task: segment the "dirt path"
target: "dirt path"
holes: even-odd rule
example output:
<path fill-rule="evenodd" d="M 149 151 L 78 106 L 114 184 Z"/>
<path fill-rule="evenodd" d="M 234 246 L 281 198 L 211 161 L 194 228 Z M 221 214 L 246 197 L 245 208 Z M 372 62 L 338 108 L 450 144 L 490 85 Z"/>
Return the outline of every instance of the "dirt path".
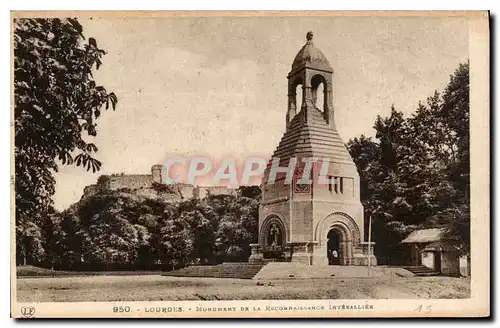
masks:
<path fill-rule="evenodd" d="M 230 279 L 165 277 L 166 276 L 106 276 L 21 279 L 17 280 L 18 300 L 34 302 L 61 301 L 141 301 L 184 300 L 221 300 L 256 299 L 358 299 L 373 298 L 377 299 L 396 298 L 467 298 L 470 294 L 470 280 L 461 278 L 437 277 L 418 277 L 391 279 L 375 278 L 350 278 L 283 280 L 263 281 Z"/>

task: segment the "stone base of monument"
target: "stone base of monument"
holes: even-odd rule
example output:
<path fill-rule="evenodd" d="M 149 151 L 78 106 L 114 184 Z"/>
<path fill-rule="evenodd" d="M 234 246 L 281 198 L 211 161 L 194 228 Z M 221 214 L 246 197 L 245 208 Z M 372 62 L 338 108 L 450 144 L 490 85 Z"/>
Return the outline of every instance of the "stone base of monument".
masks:
<path fill-rule="evenodd" d="M 250 244 L 251 250 L 251 254 L 249 258 L 249 263 L 262 263 L 264 259 L 262 249 L 260 245 L 261 244 Z"/>
<path fill-rule="evenodd" d="M 367 265 L 376 266 L 377 264 L 377 260 L 375 256 L 373 255 L 370 256 L 370 261 L 367 259 L 369 258 L 368 255 L 362 254 L 354 254 L 353 258 L 352 259 L 352 265 L 359 266 L 369 266 Z"/>
<path fill-rule="evenodd" d="M 322 265 L 310 265 L 294 262 L 272 262 L 267 264 L 252 278 L 255 280 L 278 280 L 301 279 L 325 279 L 348 278 L 364 278 L 375 277 L 393 279 L 399 279 L 406 276 L 412 276 L 411 272 L 403 268 L 379 266 L 370 267 L 364 266 L 356 266 L 352 265 L 348 266 Z"/>
<path fill-rule="evenodd" d="M 360 244 L 353 255 L 352 264 L 354 265 L 369 266 L 367 265 L 376 266 L 377 264 L 377 260 L 374 254 L 374 247 L 375 243 L 374 242 L 368 243 L 370 242 L 361 242 Z"/>
<path fill-rule="evenodd" d="M 292 263 L 299 263 L 307 265 L 311 265 L 312 263 L 312 258 L 310 254 L 307 254 L 303 253 L 301 254 L 294 254 L 291 260 Z"/>
<path fill-rule="evenodd" d="M 250 244 L 251 250 L 251 254 L 248 261 L 250 263 L 288 262 L 297 263 L 306 265 L 323 266 L 329 266 L 329 261 L 325 249 L 320 247 L 314 242 L 296 242 L 288 244 L 281 252 L 276 251 L 275 253 L 283 256 L 279 257 L 273 257 L 273 253 L 268 248 L 266 252 L 260 244 Z M 368 242 L 363 242 L 354 249 L 353 255 L 342 259 L 340 264 L 343 266 L 377 266 L 377 260 L 370 249 L 369 251 Z M 373 248 L 374 243 L 371 243 Z"/>
<path fill-rule="evenodd" d="M 290 243 L 290 246 L 292 250 L 291 262 L 296 263 L 300 263 L 308 265 L 311 265 L 313 262 L 313 245 L 315 244 L 308 242 L 293 242 L 295 243 Z"/>

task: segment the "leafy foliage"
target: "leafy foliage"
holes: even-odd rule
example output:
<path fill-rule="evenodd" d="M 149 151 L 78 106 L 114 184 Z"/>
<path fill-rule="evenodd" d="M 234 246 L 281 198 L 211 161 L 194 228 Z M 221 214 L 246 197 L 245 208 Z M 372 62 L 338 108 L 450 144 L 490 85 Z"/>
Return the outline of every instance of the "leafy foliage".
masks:
<path fill-rule="evenodd" d="M 16 19 L 14 23 L 14 85 L 15 164 L 16 216 L 18 228 L 30 227 L 26 220 L 31 220 L 40 213 L 46 213 L 52 203 L 51 197 L 54 193 L 55 180 L 52 174 L 58 170 L 58 161 L 63 165 L 77 165 L 94 172 L 100 169 L 102 163 L 93 157 L 97 150 L 96 145 L 87 141 L 97 135 L 96 122 L 103 108 L 115 108 L 118 99 L 115 94 L 96 84 L 92 75 L 92 71 L 99 68 L 105 51 L 99 48 L 95 39 L 90 37 L 85 43 L 82 27 L 76 19 L 37 18 L 35 19 Z"/>
<path fill-rule="evenodd" d="M 424 103 L 419 103 L 417 110 L 410 118 L 404 118 L 403 113 L 392 107 L 389 117 L 377 117 L 374 125 L 377 142 L 363 136 L 348 141 L 348 148 L 357 166 L 361 181 L 361 198 L 368 216 L 372 215 L 374 239 L 378 242 L 375 248 L 378 258 L 387 263 L 400 263 L 405 256 L 399 242 L 414 229 L 439 226 L 445 228 L 446 237 L 456 242 L 462 253 L 468 254 L 470 250 L 469 163 L 469 63 L 459 65 L 442 96 L 437 92 Z"/>
<path fill-rule="evenodd" d="M 261 190 L 259 186 L 241 186 L 238 188 L 238 192 L 241 196 L 254 199 L 260 200 L 261 198 Z"/>
<path fill-rule="evenodd" d="M 194 199 L 175 204 L 153 199 L 141 199 L 123 192 L 111 191 L 104 193 L 99 193 L 84 199 L 62 213 L 55 213 L 40 226 L 45 228 L 41 231 L 36 225 L 22 241 L 19 246 L 27 249 L 26 254 L 31 254 L 27 264 L 40 264 L 61 269 L 77 270 L 102 269 L 143 269 L 160 268 L 169 270 L 193 263 L 220 263 L 226 261 L 246 261 L 250 254 L 249 244 L 257 240 L 259 200 L 238 196 L 209 196 L 202 200 Z M 18 263 L 23 263 L 24 258 L 18 258 Z"/>

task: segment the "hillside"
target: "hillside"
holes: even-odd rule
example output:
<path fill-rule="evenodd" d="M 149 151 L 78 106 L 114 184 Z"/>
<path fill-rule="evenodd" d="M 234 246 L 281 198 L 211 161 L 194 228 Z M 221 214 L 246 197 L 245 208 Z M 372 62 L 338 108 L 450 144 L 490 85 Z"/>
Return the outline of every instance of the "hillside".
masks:
<path fill-rule="evenodd" d="M 29 253 L 37 256 L 28 259 L 25 264 L 30 264 L 62 270 L 81 270 L 85 271 L 106 270 L 169 270 L 193 263 L 219 263 L 223 261 L 246 261 L 250 253 L 249 244 L 257 240 L 258 212 L 259 200 L 242 196 L 222 195 L 210 196 L 203 199 L 193 199 L 176 202 L 169 202 L 159 198 L 153 198 L 125 190 L 102 192 L 82 199 L 63 212 L 50 215 L 37 225 L 32 226 L 31 240 L 26 241 L 34 249 Z"/>

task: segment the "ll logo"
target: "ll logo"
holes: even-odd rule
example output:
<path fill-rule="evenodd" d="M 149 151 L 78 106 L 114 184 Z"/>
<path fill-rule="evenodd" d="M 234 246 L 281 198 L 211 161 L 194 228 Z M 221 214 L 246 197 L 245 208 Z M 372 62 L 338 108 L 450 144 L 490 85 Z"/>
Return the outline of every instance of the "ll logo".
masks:
<path fill-rule="evenodd" d="M 21 314 L 24 316 L 22 317 L 30 318 L 34 316 L 35 312 L 35 307 L 31 307 L 33 306 L 29 307 L 22 307 L 21 310 Z"/>

